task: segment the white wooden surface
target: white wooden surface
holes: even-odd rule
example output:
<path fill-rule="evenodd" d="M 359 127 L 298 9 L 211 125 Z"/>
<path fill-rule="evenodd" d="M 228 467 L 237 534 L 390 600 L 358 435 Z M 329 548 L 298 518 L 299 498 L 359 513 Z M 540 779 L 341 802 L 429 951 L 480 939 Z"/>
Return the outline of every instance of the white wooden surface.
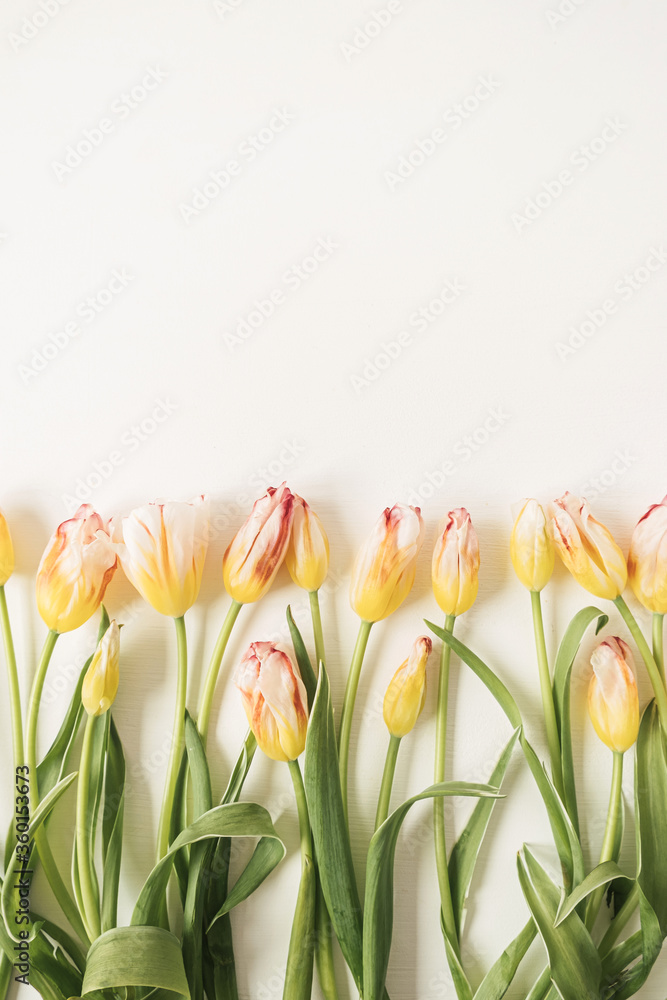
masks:
<path fill-rule="evenodd" d="M 378 706 L 387 681 L 436 607 L 429 590 L 429 558 L 439 519 L 451 506 L 467 505 L 481 536 L 482 564 L 480 598 L 459 633 L 492 662 L 516 694 L 535 742 L 543 750 L 528 598 L 513 577 L 507 553 L 511 504 L 526 494 L 549 500 L 567 488 L 585 493 L 625 547 L 636 518 L 665 492 L 663 348 L 666 280 L 664 170 L 664 13 L 656 4 L 563 0 L 439 4 L 434 0 L 271 4 L 266 1 L 5 0 L 0 17 L 4 183 L 0 251 L 4 290 L 0 504 L 12 519 L 19 569 L 7 588 L 26 691 L 43 634 L 32 599 L 33 575 L 50 530 L 71 511 L 77 491 L 107 515 L 157 497 L 213 496 L 216 528 L 200 603 L 190 614 L 192 705 L 226 602 L 219 573 L 222 552 L 255 495 L 284 478 L 320 512 L 332 539 L 332 582 L 323 607 L 333 685 L 340 696 L 357 626 L 347 603 L 347 578 L 355 549 L 384 505 L 420 499 L 429 532 L 413 596 L 393 619 L 374 630 L 360 690 L 353 742 L 351 821 L 360 876 L 373 818 L 386 738 Z M 128 755 L 130 779 L 122 895 L 124 920 L 151 865 L 175 690 L 175 648 L 170 624 L 145 607 L 119 575 L 109 590 L 109 610 L 124 622 L 122 682 L 115 713 Z M 465 963 L 475 983 L 526 919 L 514 858 L 523 841 L 552 862 L 546 816 L 518 756 L 482 855 L 464 934 Z M 279 998 L 298 872 L 296 819 L 286 769 L 258 758 L 246 792 L 269 806 L 291 853 L 267 885 L 234 915 L 241 997 Z M 397 856 L 395 939 L 388 982 L 394 1000 L 453 996 L 439 928 L 429 809 L 423 805 L 407 822 Z M 212 767 L 220 790 L 246 726 L 229 675 L 246 643 L 282 632 L 287 600 L 305 613 L 304 601 L 282 574 L 268 599 L 242 615 L 219 686 Z M 468 672 L 454 667 L 448 775 L 482 780 L 509 732 L 497 708 Z M 575 724 L 588 860 L 593 864 L 604 826 L 610 760 L 584 718 L 586 655 L 577 666 Z M 94 625 L 61 640 L 47 681 L 40 744 L 56 731 Z M 424 716 L 398 761 L 396 802 L 431 779 L 435 683 Z M 559 571 L 544 598 L 549 648 L 587 597 Z M 12 787 L 7 701 L 0 699 L 0 784 L 5 812 Z M 544 962 L 535 944 L 511 994 L 523 996 Z M 667 964 L 661 959 L 641 996 L 663 1000 Z M 57 821 L 62 852 L 71 834 L 71 798 Z M 449 834 L 461 828 L 468 806 L 457 803 Z M 623 863 L 635 863 L 629 835 Z"/>

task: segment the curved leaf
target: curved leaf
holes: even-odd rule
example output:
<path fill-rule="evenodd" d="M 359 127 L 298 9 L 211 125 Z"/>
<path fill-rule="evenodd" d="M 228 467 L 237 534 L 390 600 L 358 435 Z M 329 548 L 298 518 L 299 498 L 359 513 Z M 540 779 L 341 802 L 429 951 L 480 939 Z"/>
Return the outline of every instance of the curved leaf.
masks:
<path fill-rule="evenodd" d="M 363 1000 L 378 1000 L 382 997 L 389 959 L 393 926 L 393 874 L 396 845 L 402 824 L 410 809 L 415 803 L 425 799 L 449 796 L 482 796 L 499 798 L 498 790 L 488 785 L 459 782 L 446 782 L 433 785 L 409 799 L 396 809 L 378 829 L 371 840 L 367 859 L 365 900 L 363 930 Z"/>
<path fill-rule="evenodd" d="M 27 833 L 30 840 L 34 839 L 35 833 L 39 830 L 58 801 L 76 778 L 79 772 L 73 772 L 59 782 L 45 797 L 40 803 L 31 817 Z M 6 929 L 13 941 L 18 942 L 19 938 L 14 936 L 10 928 L 14 923 L 10 911 L 14 891 L 15 876 L 20 876 L 22 871 L 27 871 L 30 866 L 30 859 L 25 859 L 22 863 L 15 852 L 10 867 L 6 874 L 2 887 L 1 900 L 2 914 Z"/>
<path fill-rule="evenodd" d="M 529 948 L 537 933 L 537 928 L 532 917 L 496 961 L 484 978 L 474 995 L 474 1000 L 502 1000 L 513 980 L 519 965 Z"/>
<path fill-rule="evenodd" d="M 595 867 L 589 874 L 576 888 L 572 893 L 561 902 L 556 917 L 555 926 L 559 925 L 585 899 L 597 888 L 619 878 L 630 882 L 634 880 L 629 876 L 625 875 L 615 862 L 610 860 Z"/>
<path fill-rule="evenodd" d="M 584 865 L 581 845 L 566 809 L 532 746 L 525 737 L 520 711 L 513 697 L 505 685 L 481 659 L 453 635 L 426 620 L 429 628 L 453 649 L 457 656 L 471 668 L 494 696 L 505 713 L 514 729 L 519 729 L 519 741 L 545 805 L 563 871 L 564 878 L 568 889 L 578 884 L 584 878 Z"/>
<path fill-rule="evenodd" d="M 589 1000 L 600 995 L 601 967 L 600 958 L 590 935 L 577 913 L 573 911 L 556 927 L 555 920 L 560 898 L 560 891 L 526 847 L 523 848 L 523 856 L 519 854 L 517 860 L 520 883 L 525 897 L 548 953 L 551 979 L 561 996 L 570 1000 Z"/>
<path fill-rule="evenodd" d="M 213 808 L 198 818 L 176 838 L 165 855 L 152 870 L 141 891 L 132 916 L 132 925 L 159 924 L 161 907 L 176 852 L 185 846 L 212 838 L 229 837 L 253 837 L 268 838 L 276 842 L 271 866 L 256 863 L 257 848 L 248 864 L 253 875 L 248 880 L 254 891 L 285 855 L 285 847 L 275 830 L 268 811 L 256 803 L 232 803 Z"/>
<path fill-rule="evenodd" d="M 166 991 L 173 997 L 190 997 L 179 940 L 166 929 L 153 926 L 133 926 L 112 929 L 94 941 L 89 951 L 86 970 L 82 987 L 82 997 L 97 991 L 119 989 L 123 987 L 144 987 Z"/>
<path fill-rule="evenodd" d="M 317 677 L 314 670 L 303 639 L 292 615 L 290 606 L 288 606 L 286 613 L 288 625 L 290 632 L 296 659 L 307 694 L 309 708 L 311 710 L 317 687 Z"/>
<path fill-rule="evenodd" d="M 561 747 L 561 761 L 563 774 L 565 805 L 577 835 L 579 836 L 579 823 L 573 760 L 570 718 L 570 684 L 572 667 L 584 635 L 589 626 L 597 619 L 596 636 L 608 621 L 608 616 L 594 606 L 589 606 L 578 612 L 571 621 L 559 646 L 554 667 L 553 689 L 555 710 Z"/>
<path fill-rule="evenodd" d="M 104 780 L 104 803 L 102 825 L 103 832 L 102 843 L 103 879 L 101 914 L 101 926 L 104 933 L 117 925 L 117 908 L 122 852 L 125 788 L 125 760 L 121 741 L 113 719 L 111 716 Z"/>
<path fill-rule="evenodd" d="M 363 948 L 362 911 L 357 889 L 347 825 L 344 815 L 338 765 L 338 754 L 330 687 L 327 671 L 322 663 L 320 667 L 318 686 L 309 721 L 305 754 L 304 782 L 321 887 L 334 930 L 346 961 L 359 988 L 362 984 L 363 970 Z"/>
<path fill-rule="evenodd" d="M 496 800 L 488 798 L 479 798 L 468 821 L 453 847 L 448 864 L 449 878 L 457 932 L 460 939 L 464 909 L 479 851 L 491 817 Z M 500 789 L 519 733 L 518 729 L 507 743 L 488 781 L 488 785 Z"/>
<path fill-rule="evenodd" d="M 203 929 L 205 890 L 202 878 L 203 871 L 208 867 L 215 847 L 213 842 L 203 841 L 193 845 L 189 860 L 187 888 L 184 906 L 182 949 L 192 1000 L 203 1000 Z M 194 818 L 198 818 L 212 808 L 212 794 L 210 776 L 202 739 L 190 714 L 185 712 L 185 745 L 190 773 L 192 777 Z"/>

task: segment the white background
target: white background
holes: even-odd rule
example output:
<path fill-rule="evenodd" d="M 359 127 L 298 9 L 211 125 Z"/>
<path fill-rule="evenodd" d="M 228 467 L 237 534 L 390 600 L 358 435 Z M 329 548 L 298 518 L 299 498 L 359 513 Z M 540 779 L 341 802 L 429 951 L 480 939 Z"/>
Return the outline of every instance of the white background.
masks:
<path fill-rule="evenodd" d="M 191 708 L 196 705 L 201 674 L 228 603 L 221 586 L 220 555 L 257 495 L 284 478 L 320 512 L 332 540 L 332 583 L 323 599 L 330 672 L 339 699 L 357 628 L 346 598 L 352 556 L 384 505 L 421 500 L 428 534 L 413 595 L 393 618 L 374 630 L 360 688 L 353 742 L 351 812 L 359 877 L 372 824 L 386 741 L 379 705 L 385 685 L 436 608 L 429 587 L 429 559 L 439 520 L 452 506 L 468 506 L 481 538 L 480 598 L 458 631 L 513 687 L 536 745 L 543 750 L 528 598 L 512 575 L 507 552 L 512 504 L 526 494 L 548 501 L 567 489 L 586 494 L 626 548 L 635 519 L 665 492 L 663 336 L 666 282 L 664 168 L 665 13 L 650 0 L 515 0 L 510 4 L 405 0 L 362 2 L 114 0 L 5 0 L 1 16 L 3 172 L 0 249 L 4 308 L 0 501 L 12 525 L 19 569 L 7 588 L 26 692 L 45 630 L 33 609 L 33 575 L 49 534 L 83 497 L 108 516 L 159 496 L 183 499 L 205 490 L 213 499 L 215 531 L 200 601 L 188 617 L 191 640 Z M 114 711 L 130 765 L 121 910 L 125 921 L 150 867 L 176 688 L 172 625 L 145 607 L 119 573 L 108 593 L 109 611 L 125 622 L 121 687 Z M 515 870 L 515 852 L 528 841 L 546 863 L 554 860 L 543 808 L 517 755 L 481 857 L 463 941 L 465 967 L 475 984 L 527 917 Z M 286 768 L 257 758 L 246 791 L 269 807 L 290 854 L 281 868 L 233 917 L 241 998 L 279 997 L 299 868 L 296 819 Z M 393 1000 L 453 996 L 439 926 L 429 806 L 411 814 L 398 848 L 395 935 L 388 983 Z M 309 637 L 303 601 L 283 571 L 265 602 L 244 611 L 220 678 L 212 762 L 216 791 L 222 788 L 246 726 L 230 672 L 248 642 L 281 632 L 286 601 L 296 604 Z M 447 776 L 484 780 L 510 729 L 473 676 L 454 666 Z M 589 864 L 594 864 L 602 836 L 611 760 L 593 734 L 584 712 L 588 640 L 574 678 L 577 755 Z M 41 747 L 56 730 L 96 627 L 92 625 L 60 641 L 47 681 Z M 436 658 L 427 708 L 399 758 L 395 802 L 431 782 Z M 544 599 L 549 649 L 586 596 L 559 569 Z M 536 943 L 510 995 L 523 997 L 544 963 Z M 3 800 L 10 805 L 12 747 L 7 723 L 0 730 Z M 667 966 L 661 960 L 641 996 L 664 998 Z M 63 864 L 71 832 L 72 799 L 59 813 Z M 469 806 L 458 802 L 448 830 L 460 829 Z M 627 834 L 623 862 L 633 871 L 632 833 Z M 626 802 L 631 803 L 631 766 L 626 767 Z"/>

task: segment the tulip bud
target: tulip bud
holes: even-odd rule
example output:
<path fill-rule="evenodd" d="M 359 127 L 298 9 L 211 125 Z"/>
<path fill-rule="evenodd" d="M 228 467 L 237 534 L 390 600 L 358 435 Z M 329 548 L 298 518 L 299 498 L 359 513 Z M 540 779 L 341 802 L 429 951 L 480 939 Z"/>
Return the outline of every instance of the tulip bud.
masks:
<path fill-rule="evenodd" d="M 304 751 L 308 719 L 307 693 L 298 669 L 287 654 L 269 642 L 257 642 L 251 644 L 235 673 L 235 683 L 241 693 L 247 719 L 259 746 L 267 756 L 274 760 L 287 761 L 295 760 Z"/>
<path fill-rule="evenodd" d="M 432 561 L 432 584 L 437 603 L 446 615 L 454 616 L 462 614 L 470 608 L 476 599 L 478 589 L 479 553 L 478 539 L 468 511 L 464 508 L 458 508 L 448 513 L 444 529 L 436 543 Z"/>
<path fill-rule="evenodd" d="M 530 591 L 539 592 L 546 586 L 553 572 L 555 557 L 553 543 L 548 530 L 547 520 L 542 506 L 533 499 L 526 499 L 515 522 L 510 539 L 510 553 L 515 572 L 521 583 Z"/>
<path fill-rule="evenodd" d="M 255 502 L 251 514 L 232 540 L 223 557 L 223 577 L 225 586 L 232 599 L 240 604 L 256 602 L 266 594 L 285 556 L 289 542 L 293 515 L 294 497 L 284 482 L 279 488 L 269 488 L 264 496 Z"/>
<path fill-rule="evenodd" d="M 329 563 L 329 542 L 323 526 L 318 516 L 300 496 L 294 494 L 293 515 L 289 543 L 285 557 L 285 562 L 291 577 L 297 585 L 310 592 L 318 591 L 326 579 Z"/>
<path fill-rule="evenodd" d="M 667 613 L 667 496 L 661 502 L 650 507 L 635 527 L 632 538 L 628 558 L 628 569 L 629 581 L 637 599 L 649 610 L 661 614 Z"/>
<path fill-rule="evenodd" d="M 623 753 L 635 743 L 639 729 L 639 711 L 638 694 L 631 651 L 626 643 L 618 637 L 611 637 L 600 643 L 591 656 L 591 663 L 594 672 L 591 678 L 588 696 L 589 713 L 597 735 L 612 751 Z"/>
<path fill-rule="evenodd" d="M 120 630 L 118 624 L 113 620 L 99 642 L 83 681 L 81 697 L 84 708 L 89 715 L 96 716 L 105 713 L 112 705 L 116 695 L 119 683 L 119 664 Z"/>
<path fill-rule="evenodd" d="M 420 509 L 397 504 L 391 508 L 386 508 L 376 523 L 374 530 L 358 554 L 353 567 L 350 590 L 350 599 L 353 610 L 364 622 L 375 622 L 385 618 L 398 608 L 410 591 L 414 582 L 417 556 L 423 541 L 423 524 Z"/>
<path fill-rule="evenodd" d="M 424 707 L 426 695 L 426 665 L 432 649 L 432 642 L 430 638 L 423 636 L 415 641 L 409 658 L 405 660 L 395 673 L 386 691 L 383 707 L 384 720 L 391 736 L 402 738 L 412 730 Z"/>
<path fill-rule="evenodd" d="M 588 503 L 584 498 L 578 498 L 566 492 L 561 498 L 555 501 L 552 522 L 553 535 L 557 551 L 566 567 L 581 586 L 597 597 L 614 600 L 623 592 L 627 581 L 627 568 L 624 556 L 608 529 L 591 515 Z"/>
<path fill-rule="evenodd" d="M 0 510 L 0 586 L 4 586 L 12 574 L 14 569 L 14 554 L 11 536 L 6 519 Z"/>
<path fill-rule="evenodd" d="M 47 546 L 38 568 L 36 584 L 36 594 L 39 613 L 50 630 L 61 633 L 75 629 L 87 621 L 98 608 L 117 565 L 117 558 L 103 520 L 90 505 L 83 504 L 72 518 L 60 524 Z"/>
<path fill-rule="evenodd" d="M 147 602 L 159 613 L 178 619 L 194 604 L 199 592 L 207 548 L 208 504 L 205 496 L 199 496 L 188 502 L 149 503 L 134 510 L 128 515 L 111 522 L 114 545 L 126 576 Z"/>

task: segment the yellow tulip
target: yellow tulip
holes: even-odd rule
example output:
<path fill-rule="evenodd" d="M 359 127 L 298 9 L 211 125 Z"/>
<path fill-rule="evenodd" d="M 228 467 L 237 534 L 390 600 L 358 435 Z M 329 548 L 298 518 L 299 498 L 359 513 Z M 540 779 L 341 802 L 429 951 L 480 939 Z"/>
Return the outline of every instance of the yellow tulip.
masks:
<path fill-rule="evenodd" d="M 409 658 L 405 660 L 395 673 L 386 691 L 383 706 L 383 716 L 390 735 L 401 739 L 412 730 L 424 707 L 426 695 L 426 665 L 432 649 L 432 642 L 430 638 L 423 636 L 415 641 Z"/>
<path fill-rule="evenodd" d="M 88 620 L 99 606 L 117 565 L 117 558 L 104 522 L 91 506 L 83 504 L 73 517 L 60 524 L 47 546 L 37 571 L 36 592 L 38 610 L 46 625 L 54 632 L 63 633 L 77 628 Z"/>
<path fill-rule="evenodd" d="M 310 592 L 318 591 L 326 579 L 329 563 L 329 542 L 321 521 L 318 516 L 300 496 L 294 494 L 293 513 L 289 543 L 285 557 L 285 562 L 291 577 L 297 585 Z"/>
<path fill-rule="evenodd" d="M 266 594 L 285 556 L 289 542 L 293 515 L 294 497 L 284 482 L 279 488 L 269 488 L 264 496 L 255 502 L 251 514 L 232 540 L 223 557 L 223 577 L 225 586 L 232 599 L 240 604 L 255 602 Z"/>
<path fill-rule="evenodd" d="M 161 614 L 179 619 L 194 604 L 199 592 L 208 543 L 208 505 L 205 497 L 199 496 L 188 502 L 149 503 L 134 510 L 118 522 L 112 518 L 112 537 L 122 567 L 128 579 L 151 606 Z"/>
<path fill-rule="evenodd" d="M 11 536 L 8 524 L 5 517 L 0 510 L 0 586 L 4 585 L 12 575 L 14 568 L 14 554 Z"/>
<path fill-rule="evenodd" d="M 84 708 L 89 715 L 98 716 L 109 710 L 116 696 L 119 683 L 119 672 L 120 630 L 118 624 L 113 620 L 99 642 L 83 681 L 81 697 Z"/>
<path fill-rule="evenodd" d="M 637 599 L 649 610 L 661 614 L 667 613 L 667 496 L 661 502 L 650 507 L 635 527 L 631 541 L 628 559 L 628 569 L 629 581 Z"/>
<path fill-rule="evenodd" d="M 564 564 L 580 585 L 597 597 L 614 600 L 622 593 L 627 582 L 627 568 L 624 556 L 608 529 L 591 515 L 588 503 L 584 498 L 578 498 L 566 492 L 561 498 L 555 501 L 552 522 L 553 536 L 557 550 Z"/>
<path fill-rule="evenodd" d="M 350 600 L 353 609 L 362 620 L 371 623 L 385 618 L 395 611 L 406 598 L 414 583 L 417 556 L 423 541 L 423 524 L 420 509 L 397 504 L 391 508 L 386 508 L 376 523 L 374 530 L 358 554 L 352 572 L 350 591 Z"/>
<path fill-rule="evenodd" d="M 545 587 L 552 575 L 555 559 L 553 542 L 548 530 L 547 519 L 542 506 L 533 499 L 526 499 L 513 527 L 510 543 L 510 553 L 515 572 L 521 583 L 530 591 L 539 592 Z"/>
<path fill-rule="evenodd" d="M 457 508 L 448 513 L 444 529 L 436 542 L 432 562 L 432 584 L 437 603 L 447 616 L 460 615 L 469 609 L 475 601 L 478 592 L 479 552 L 478 539 L 469 514 L 465 508 Z"/>
<path fill-rule="evenodd" d="M 249 724 L 260 748 L 271 759 L 283 761 L 295 760 L 304 751 L 308 721 L 308 706 L 306 690 L 298 669 L 287 654 L 269 642 L 256 642 L 251 644 L 235 673 L 235 683 L 241 693 L 244 707 Z"/>
<path fill-rule="evenodd" d="M 624 753 L 636 742 L 639 728 L 639 711 L 638 694 L 631 651 L 626 643 L 618 637 L 611 637 L 600 643 L 591 656 L 591 663 L 594 672 L 591 678 L 588 696 L 588 705 L 590 717 L 598 737 L 614 752 Z"/>

